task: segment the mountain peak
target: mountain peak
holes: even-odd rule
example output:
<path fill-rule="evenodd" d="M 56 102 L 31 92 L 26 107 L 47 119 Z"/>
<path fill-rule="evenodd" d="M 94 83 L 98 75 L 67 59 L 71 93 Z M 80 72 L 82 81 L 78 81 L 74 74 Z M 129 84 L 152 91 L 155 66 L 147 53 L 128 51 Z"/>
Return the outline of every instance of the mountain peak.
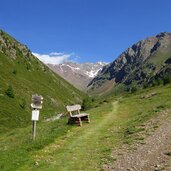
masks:
<path fill-rule="evenodd" d="M 159 38 L 167 36 L 171 36 L 171 33 L 169 32 L 162 32 L 157 35 L 155 36 Z"/>
<path fill-rule="evenodd" d="M 48 64 L 49 67 L 55 72 L 68 81 L 76 87 L 81 90 L 85 90 L 86 89 L 88 84 L 98 73 L 106 63 L 105 62 L 101 62 L 91 63 L 92 62 L 80 63 L 80 64 L 72 62 L 64 62 L 64 63 L 56 65 L 54 65 Z"/>

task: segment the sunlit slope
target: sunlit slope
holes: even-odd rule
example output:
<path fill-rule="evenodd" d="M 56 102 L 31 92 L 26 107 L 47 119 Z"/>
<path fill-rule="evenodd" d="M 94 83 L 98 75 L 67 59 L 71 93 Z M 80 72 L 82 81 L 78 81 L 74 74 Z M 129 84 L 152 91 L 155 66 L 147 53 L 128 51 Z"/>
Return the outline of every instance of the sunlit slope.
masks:
<path fill-rule="evenodd" d="M 41 94 L 44 98 L 43 108 L 41 111 L 40 120 L 51 116 L 57 113 L 65 112 L 65 105 L 77 103 L 81 103 L 85 95 L 81 92 L 68 83 L 63 79 L 54 73 L 46 66 L 35 57 L 31 53 L 29 49 L 25 46 L 21 44 L 11 37 L 2 31 L 0 33 L 0 119 L 0 131 L 4 131 L 9 128 L 14 128 L 26 125 L 30 122 L 31 112 L 30 106 L 32 94 Z"/>

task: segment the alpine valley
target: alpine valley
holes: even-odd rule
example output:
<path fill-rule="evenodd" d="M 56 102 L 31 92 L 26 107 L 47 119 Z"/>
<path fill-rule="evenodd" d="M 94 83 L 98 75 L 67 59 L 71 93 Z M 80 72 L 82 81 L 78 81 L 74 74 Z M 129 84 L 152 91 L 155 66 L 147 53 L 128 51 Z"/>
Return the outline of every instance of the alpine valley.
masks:
<path fill-rule="evenodd" d="M 78 64 L 71 62 L 64 63 L 57 66 L 44 64 L 34 56 L 28 47 L 19 42 L 0 29 L 0 170 L 5 171 L 91 171 L 123 171 L 128 170 L 137 171 L 171 170 L 171 92 L 171 33 L 161 33 L 156 36 L 145 39 L 133 45 L 124 52 L 114 61 L 109 64 L 99 62 L 95 64 L 90 63 Z M 40 118 L 37 122 L 35 139 L 33 139 L 33 127 L 36 123 L 31 121 L 32 110 L 31 105 L 31 99 L 33 94 L 42 95 L 44 99 L 40 113 Z M 75 112 L 76 116 L 69 116 L 65 105 L 74 105 L 73 110 L 77 104 L 80 104 L 84 113 Z M 83 122 L 82 126 L 78 126 L 78 123 L 85 114 L 90 116 L 90 123 Z M 76 119 L 73 125 L 68 124 L 68 116 Z M 88 91 L 89 95 L 79 90 Z"/>

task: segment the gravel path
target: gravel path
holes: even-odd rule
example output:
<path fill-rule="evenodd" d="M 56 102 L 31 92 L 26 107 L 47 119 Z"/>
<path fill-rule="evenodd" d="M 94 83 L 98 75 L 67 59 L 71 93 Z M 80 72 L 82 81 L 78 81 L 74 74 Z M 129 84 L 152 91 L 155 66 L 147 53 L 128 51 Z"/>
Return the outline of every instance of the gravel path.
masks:
<path fill-rule="evenodd" d="M 131 147 L 129 146 L 125 146 L 119 150 L 113 152 L 113 155 L 116 156 L 117 160 L 114 165 L 110 165 L 103 170 L 110 171 L 112 170 L 117 171 L 171 171 L 171 115 L 171 111 L 167 110 L 168 111 L 161 112 L 161 113 L 158 117 L 154 118 L 149 121 L 143 126 L 145 127 L 147 131 L 143 133 L 145 137 L 144 141 L 143 139 L 143 143 L 144 144 L 135 142 Z M 151 128 L 156 128 L 152 130 Z"/>

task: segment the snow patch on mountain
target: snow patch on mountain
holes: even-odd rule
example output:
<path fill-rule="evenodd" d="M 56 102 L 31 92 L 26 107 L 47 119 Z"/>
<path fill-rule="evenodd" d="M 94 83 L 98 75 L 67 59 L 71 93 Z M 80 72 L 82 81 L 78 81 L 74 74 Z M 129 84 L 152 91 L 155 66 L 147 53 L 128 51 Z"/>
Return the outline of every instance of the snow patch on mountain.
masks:
<path fill-rule="evenodd" d="M 97 75 L 100 70 L 102 70 L 103 66 L 107 65 L 108 64 L 104 62 L 90 63 L 91 62 L 84 63 L 78 64 L 80 63 L 66 62 L 61 64 L 56 65 L 48 64 L 49 68 L 50 68 L 55 72 L 68 81 L 76 87 L 82 90 L 86 88 L 89 82 Z"/>
<path fill-rule="evenodd" d="M 86 71 L 85 74 L 87 74 L 88 77 L 93 78 L 96 76 L 97 76 L 98 72 L 102 69 L 101 68 L 99 69 L 92 70 L 90 71 Z"/>

